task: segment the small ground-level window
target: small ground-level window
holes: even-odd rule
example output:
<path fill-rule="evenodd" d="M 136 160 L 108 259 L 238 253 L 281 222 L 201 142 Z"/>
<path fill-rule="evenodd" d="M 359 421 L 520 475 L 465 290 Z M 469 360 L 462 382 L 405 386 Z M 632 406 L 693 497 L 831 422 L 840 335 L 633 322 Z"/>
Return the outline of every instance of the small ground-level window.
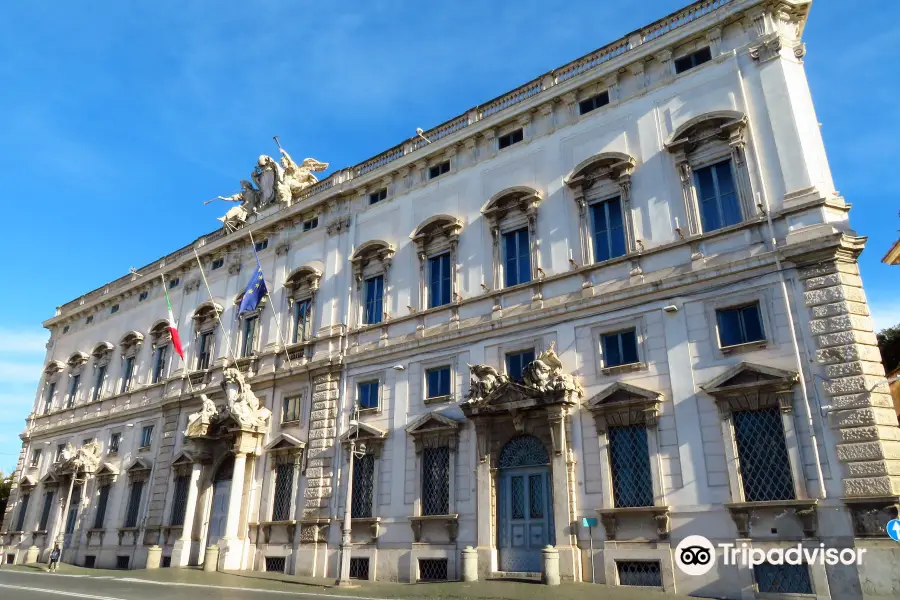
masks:
<path fill-rule="evenodd" d="M 116 557 L 116 569 L 128 569 L 129 565 L 130 557 L 127 555 L 120 555 Z"/>
<path fill-rule="evenodd" d="M 813 594 L 811 580 L 808 565 L 804 564 L 797 565 L 783 564 L 777 565 L 768 563 L 764 563 L 753 567 L 753 573 L 760 593 L 781 593 L 804 594 Z"/>
<path fill-rule="evenodd" d="M 350 573 L 349 575 L 350 579 L 367 580 L 369 579 L 369 558 L 351 557 L 350 562 Z"/>
<path fill-rule="evenodd" d="M 655 587 L 662 587 L 660 563 L 657 561 L 616 561 L 616 567 L 619 581 L 619 585 L 626 586 Z"/>
<path fill-rule="evenodd" d="M 84 559 L 84 567 L 87 568 L 95 568 L 96 560 L 96 556 L 94 555 L 86 555 Z"/>
<path fill-rule="evenodd" d="M 446 581 L 448 578 L 448 561 L 445 557 L 441 559 L 419 559 L 419 581 Z"/>
<path fill-rule="evenodd" d="M 286 557 L 278 557 L 267 556 L 265 559 L 265 570 L 268 572 L 273 572 L 284 573 L 286 565 Z"/>

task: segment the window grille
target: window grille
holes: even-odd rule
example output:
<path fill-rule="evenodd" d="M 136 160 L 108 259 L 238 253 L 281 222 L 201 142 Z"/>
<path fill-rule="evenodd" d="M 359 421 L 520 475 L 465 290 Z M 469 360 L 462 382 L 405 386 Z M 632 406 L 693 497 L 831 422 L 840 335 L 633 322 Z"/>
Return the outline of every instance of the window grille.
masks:
<path fill-rule="evenodd" d="M 44 496 L 44 504 L 42 508 L 41 518 L 40 518 L 38 530 L 46 532 L 51 512 L 54 494 L 52 491 L 47 491 Z"/>
<path fill-rule="evenodd" d="M 444 515 L 449 513 L 449 472 L 450 456 L 449 447 L 424 448 L 422 455 L 422 515 Z"/>
<path fill-rule="evenodd" d="M 129 569 L 129 561 L 130 557 L 126 555 L 120 555 L 116 557 L 116 569 L 125 570 Z"/>
<path fill-rule="evenodd" d="M 813 594 L 808 565 L 804 564 L 798 565 L 792 565 L 788 564 L 776 565 L 768 563 L 764 563 L 754 567 L 753 571 L 757 584 L 759 593 L 784 593 Z"/>
<path fill-rule="evenodd" d="M 795 499 L 795 495 L 789 457 L 787 453 L 780 410 L 777 406 L 755 411 L 737 411 L 732 413 L 732 419 L 736 441 L 745 501 L 752 502 Z"/>
<path fill-rule="evenodd" d="M 286 566 L 286 557 L 278 557 L 267 556 L 265 559 L 265 570 L 268 572 L 275 572 L 284 573 Z"/>
<path fill-rule="evenodd" d="M 505 445 L 501 451 L 499 459 L 499 468 L 509 468 L 546 465 L 550 465 L 550 459 L 546 449 L 539 439 L 530 435 L 521 435 L 512 439 Z"/>
<path fill-rule="evenodd" d="M 105 515 L 107 508 L 108 501 L 111 485 L 104 485 L 99 488 L 98 504 L 93 529 L 101 529 L 104 527 Z"/>
<path fill-rule="evenodd" d="M 616 197 L 605 201 L 596 203 L 591 206 L 591 211 L 593 226 L 594 255 L 596 262 L 606 261 L 626 254 L 624 222 L 620 198 Z"/>
<path fill-rule="evenodd" d="M 365 454 L 358 458 L 354 458 L 353 489 L 353 493 L 351 511 L 352 518 L 365 518 L 372 517 L 374 488 L 374 470 L 375 458 L 373 454 Z"/>
<path fill-rule="evenodd" d="M 131 485 L 124 526 L 126 528 L 136 528 L 138 516 L 142 495 L 143 481 L 134 481 Z"/>
<path fill-rule="evenodd" d="M 448 578 L 448 559 L 419 559 L 419 581 L 446 581 Z"/>
<path fill-rule="evenodd" d="M 275 487 L 272 517 L 272 521 L 285 521 L 291 518 L 290 511 L 293 492 L 294 465 L 292 460 L 289 462 L 285 460 L 276 464 L 275 471 Z"/>
<path fill-rule="evenodd" d="M 503 234 L 504 246 L 504 266 L 505 286 L 509 287 L 531 281 L 531 270 L 529 236 L 527 227 Z"/>
<path fill-rule="evenodd" d="M 86 555 L 84 560 L 84 564 L 85 568 L 95 568 L 96 562 L 96 556 L 94 555 Z"/>
<path fill-rule="evenodd" d="M 20 504 L 17 518 L 16 527 L 15 531 L 23 531 L 29 502 L 30 498 L 30 494 L 26 493 L 21 496 Z"/>
<path fill-rule="evenodd" d="M 364 324 L 376 324 L 382 322 L 383 310 L 383 301 L 384 279 L 382 275 L 370 278 L 365 281 L 365 295 Z"/>
<path fill-rule="evenodd" d="M 523 378 L 525 367 L 535 360 L 535 353 L 533 349 L 523 351 L 506 353 L 506 369 L 508 377 L 513 381 L 520 382 Z"/>
<path fill-rule="evenodd" d="M 429 307 L 432 308 L 449 304 L 451 300 L 451 267 L 450 254 L 446 253 L 441 255 L 429 258 Z"/>
<path fill-rule="evenodd" d="M 369 578 L 369 558 L 351 557 L 350 562 L 350 572 L 349 579 L 368 580 Z"/>
<path fill-rule="evenodd" d="M 183 526 L 185 521 L 187 504 L 187 499 L 190 481 L 190 475 L 179 475 L 175 480 L 174 492 L 170 517 L 170 525 L 175 526 Z"/>
<path fill-rule="evenodd" d="M 662 583 L 660 567 L 660 563 L 655 561 L 616 561 L 616 565 L 619 581 L 619 585 L 626 586 L 657 587 L 662 587 Z"/>
<path fill-rule="evenodd" d="M 615 507 L 636 507 L 653 505 L 653 494 L 646 426 L 641 425 L 611 427 L 607 430 Z"/>
<path fill-rule="evenodd" d="M 732 172 L 731 160 L 729 159 L 712 165 L 694 170 L 695 184 L 703 231 L 708 232 L 742 222 L 742 215 Z"/>
<path fill-rule="evenodd" d="M 720 344 L 722 348 L 757 341 L 763 341 L 765 338 L 760 311 L 758 302 L 744 306 L 717 310 L 716 313 Z"/>

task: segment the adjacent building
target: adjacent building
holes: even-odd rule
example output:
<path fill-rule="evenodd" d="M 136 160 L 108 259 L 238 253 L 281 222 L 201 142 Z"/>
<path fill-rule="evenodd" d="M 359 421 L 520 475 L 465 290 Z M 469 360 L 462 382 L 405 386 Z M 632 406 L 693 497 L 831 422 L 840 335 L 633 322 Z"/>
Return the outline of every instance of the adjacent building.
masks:
<path fill-rule="evenodd" d="M 64 561 L 104 568 L 179 567 L 198 564 L 215 551 L 220 568 L 278 571 L 338 578 L 348 471 L 353 458 L 349 575 L 354 578 L 405 581 L 458 579 L 463 548 L 475 549 L 480 576 L 540 572 L 542 548 L 555 546 L 564 580 L 661 587 L 668 592 L 735 598 L 781 593 L 845 599 L 899 589 L 900 548 L 884 532 L 900 501 L 900 437 L 856 261 L 866 242 L 848 223 L 849 206 L 835 190 L 804 71 L 802 34 L 810 3 L 800 0 L 702 0 L 365 161 L 317 182 L 292 161 L 281 172 L 264 156 L 240 200 L 259 209 L 231 212 L 224 228 L 59 308 L 44 324 L 50 333 L 45 366 L 26 429 L 2 534 L 6 562 L 45 560 L 55 539 L 64 542 Z M 674 547 L 689 534 L 756 548 L 823 545 L 867 550 L 862 565 L 726 565 L 721 561 L 705 576 L 684 575 L 675 564 Z M 239 311 L 257 256 L 270 294 L 251 311 Z M 163 287 L 171 301 L 186 359 L 173 351 Z"/>

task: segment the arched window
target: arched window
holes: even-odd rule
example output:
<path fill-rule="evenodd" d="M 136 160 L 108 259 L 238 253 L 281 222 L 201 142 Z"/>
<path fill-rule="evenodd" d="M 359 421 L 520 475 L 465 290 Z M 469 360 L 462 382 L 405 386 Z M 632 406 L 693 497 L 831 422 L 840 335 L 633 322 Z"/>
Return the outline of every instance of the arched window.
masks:
<path fill-rule="evenodd" d="M 193 369 L 197 371 L 203 371 L 210 368 L 215 356 L 214 351 L 218 318 L 223 312 L 222 305 L 212 301 L 207 301 L 198 306 L 193 313 L 195 345 L 194 362 Z"/>
<path fill-rule="evenodd" d="M 581 247 L 581 264 L 597 263 L 635 252 L 636 243 L 631 212 L 631 177 L 636 161 L 629 155 L 617 152 L 604 152 L 595 155 L 580 163 L 565 180 L 565 184 L 573 191 L 575 200 L 579 208 L 579 223 Z"/>
<path fill-rule="evenodd" d="M 462 225 L 459 219 L 446 215 L 438 215 L 425 220 L 410 236 L 415 245 L 420 264 L 419 309 L 424 310 L 450 304 L 457 295 L 457 247 Z"/>
<path fill-rule="evenodd" d="M 151 376 L 150 380 L 152 384 L 158 383 L 166 377 L 167 366 L 171 343 L 171 334 L 168 321 L 164 320 L 160 320 L 152 327 L 150 331 L 152 353 L 151 372 Z"/>
<path fill-rule="evenodd" d="M 537 250 L 537 212 L 542 200 L 540 193 L 530 187 L 513 187 L 502 191 L 492 197 L 481 210 L 490 227 L 493 243 L 493 261 L 492 286 L 494 290 L 531 282 L 540 268 Z"/>
<path fill-rule="evenodd" d="M 513 468 L 520 467 L 550 465 L 550 458 L 546 448 L 538 438 L 528 435 L 522 435 L 513 438 L 507 442 L 499 454 L 499 468 Z"/>
<path fill-rule="evenodd" d="M 121 339 L 119 344 L 121 353 L 122 365 L 122 370 L 120 382 L 119 393 L 124 393 L 131 390 L 133 383 L 135 369 L 140 348 L 143 342 L 144 336 L 140 333 L 132 330 Z"/>
<path fill-rule="evenodd" d="M 745 154 L 747 119 L 743 114 L 735 111 L 716 111 L 695 117 L 685 122 L 676 129 L 666 147 L 674 158 L 680 175 L 687 219 L 688 235 L 697 235 L 737 224 L 756 215 Z"/>
<path fill-rule="evenodd" d="M 356 287 L 357 323 L 363 325 L 371 325 L 381 323 L 390 312 L 390 307 L 388 302 L 390 289 L 388 275 L 395 250 L 393 245 L 381 240 L 371 240 L 361 245 L 351 258 Z"/>
<path fill-rule="evenodd" d="M 91 393 L 91 402 L 101 400 L 105 391 L 104 387 L 106 383 L 109 363 L 115 346 L 110 342 L 102 342 L 95 346 L 91 354 L 93 361 L 92 365 L 94 370 L 93 379 L 93 385 Z"/>
<path fill-rule="evenodd" d="M 304 343 L 310 341 L 314 334 L 313 317 L 315 310 L 315 301 L 323 269 L 321 263 L 304 265 L 294 270 L 287 278 L 284 285 L 287 295 L 287 303 L 290 311 L 288 343 L 295 344 Z"/>
<path fill-rule="evenodd" d="M 238 356 L 241 358 L 249 357 L 255 354 L 260 336 L 260 332 L 261 316 L 263 309 L 268 301 L 268 294 L 260 298 L 259 302 L 254 310 L 241 313 L 237 312 L 244 296 L 244 292 L 240 292 L 234 299 L 235 311 L 235 317 L 238 322 L 238 337 L 237 344 Z"/>
<path fill-rule="evenodd" d="M 44 373 L 43 398 L 42 403 L 42 414 L 48 414 L 53 408 L 57 387 L 61 372 L 65 369 L 65 364 L 57 360 L 52 360 L 45 366 Z"/>
<path fill-rule="evenodd" d="M 69 379 L 64 408 L 70 408 L 74 407 L 78 397 L 83 368 L 89 359 L 89 355 L 83 352 L 74 352 L 67 361 Z"/>

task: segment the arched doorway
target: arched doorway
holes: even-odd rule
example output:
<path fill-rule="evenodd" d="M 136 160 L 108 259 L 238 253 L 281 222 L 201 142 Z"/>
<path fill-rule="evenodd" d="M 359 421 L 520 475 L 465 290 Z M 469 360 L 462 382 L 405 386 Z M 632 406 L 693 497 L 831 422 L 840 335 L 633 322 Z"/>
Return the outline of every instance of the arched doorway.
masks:
<path fill-rule="evenodd" d="M 517 572 L 541 572 L 541 549 L 547 545 L 555 543 L 552 513 L 552 493 L 550 471 L 550 457 L 542 442 L 534 436 L 524 435 L 512 439 L 502 448 L 499 459 L 498 532 L 499 570 Z"/>
<path fill-rule="evenodd" d="M 227 456 L 220 464 L 213 477 L 213 497 L 209 522 L 207 541 L 207 545 L 215 544 L 220 538 L 224 536 L 228 512 L 230 492 L 232 482 L 234 466 L 234 456 Z"/>

